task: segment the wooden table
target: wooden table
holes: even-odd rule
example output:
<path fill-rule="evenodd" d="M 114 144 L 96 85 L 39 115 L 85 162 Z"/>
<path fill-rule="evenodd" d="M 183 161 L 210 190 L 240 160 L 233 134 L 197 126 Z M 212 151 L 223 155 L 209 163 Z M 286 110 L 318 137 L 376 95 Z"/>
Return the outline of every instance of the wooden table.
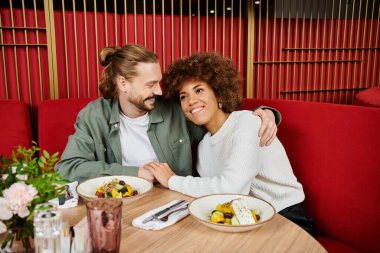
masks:
<path fill-rule="evenodd" d="M 151 191 L 141 198 L 132 202 L 123 204 L 122 232 L 121 239 L 120 252 L 152 252 L 156 253 L 167 252 L 229 252 L 233 253 L 238 252 L 326 252 L 324 248 L 311 236 L 302 229 L 277 213 L 272 221 L 261 227 L 248 232 L 240 233 L 228 233 L 216 231 L 201 224 L 192 217 L 190 215 L 177 223 L 160 231 L 149 231 L 136 228 L 131 225 L 133 219 L 152 209 L 156 208 L 176 199 L 181 199 L 192 200 L 193 198 L 182 194 L 155 186 Z M 86 214 L 86 208 L 84 204 L 81 204 L 77 207 L 63 210 L 63 220 L 67 222 L 72 226 L 81 220 Z"/>

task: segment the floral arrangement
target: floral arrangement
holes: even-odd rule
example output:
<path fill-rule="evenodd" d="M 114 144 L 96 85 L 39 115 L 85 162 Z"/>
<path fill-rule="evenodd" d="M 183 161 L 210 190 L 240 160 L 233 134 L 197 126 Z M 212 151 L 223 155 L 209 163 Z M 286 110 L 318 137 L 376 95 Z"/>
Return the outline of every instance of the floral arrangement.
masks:
<path fill-rule="evenodd" d="M 67 180 L 63 179 L 59 173 L 54 171 L 54 165 L 58 160 L 58 152 L 51 156 L 46 150 L 41 151 L 34 142 L 31 148 L 18 147 L 15 153 L 14 151 L 11 159 L 0 155 L 1 176 L 0 181 L 0 234 L 9 231 L 0 248 L 5 248 L 9 242 L 15 239 L 22 242 L 26 252 L 32 249 L 29 240 L 33 235 L 34 230 L 33 221 L 34 210 L 36 205 L 47 202 L 64 194 L 66 187 Z"/>

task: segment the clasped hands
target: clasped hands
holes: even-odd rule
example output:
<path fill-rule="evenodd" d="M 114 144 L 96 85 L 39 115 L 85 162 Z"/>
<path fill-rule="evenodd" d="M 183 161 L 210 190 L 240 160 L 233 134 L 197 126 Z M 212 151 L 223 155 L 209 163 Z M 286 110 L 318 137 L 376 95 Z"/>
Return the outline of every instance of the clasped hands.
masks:
<path fill-rule="evenodd" d="M 168 189 L 168 182 L 171 176 L 176 175 L 167 163 L 151 162 L 146 164 L 139 168 L 138 173 L 138 177 L 146 179 L 152 182 L 158 181 L 162 185 Z M 277 126 L 275 122 L 275 117 L 272 111 L 267 109 L 256 109 L 253 113 L 261 118 L 262 122 L 258 135 L 260 138 L 260 145 L 261 147 L 270 145 L 276 137 L 277 131 Z"/>

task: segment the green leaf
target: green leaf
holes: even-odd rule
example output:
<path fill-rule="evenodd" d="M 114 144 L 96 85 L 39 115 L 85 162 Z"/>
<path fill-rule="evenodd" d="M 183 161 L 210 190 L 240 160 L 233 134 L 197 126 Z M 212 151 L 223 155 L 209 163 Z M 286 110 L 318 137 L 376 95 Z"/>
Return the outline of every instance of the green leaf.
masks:
<path fill-rule="evenodd" d="M 60 152 L 57 152 L 55 153 L 50 157 L 54 158 L 58 157 L 59 153 Z"/>
<path fill-rule="evenodd" d="M 49 153 L 45 150 L 43 150 L 43 154 L 46 158 L 50 158 L 50 157 Z"/>
<path fill-rule="evenodd" d="M 44 163 L 46 163 L 46 158 L 42 156 L 40 157 L 40 161 L 42 161 Z"/>

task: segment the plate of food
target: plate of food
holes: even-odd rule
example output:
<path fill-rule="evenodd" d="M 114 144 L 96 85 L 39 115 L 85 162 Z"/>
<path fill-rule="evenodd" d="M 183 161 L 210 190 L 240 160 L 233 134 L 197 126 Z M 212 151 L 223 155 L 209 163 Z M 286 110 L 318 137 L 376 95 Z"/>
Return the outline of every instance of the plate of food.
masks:
<path fill-rule="evenodd" d="M 76 189 L 79 196 L 83 198 L 88 201 L 103 198 L 115 198 L 123 200 L 125 202 L 138 199 L 151 190 L 153 186 L 151 182 L 142 178 L 131 176 L 105 176 L 87 180 L 78 185 Z"/>
<path fill-rule="evenodd" d="M 225 232 L 243 232 L 255 229 L 267 223 L 272 220 L 275 214 L 275 210 L 272 205 L 265 201 L 251 196 L 235 194 L 215 194 L 201 197 L 192 201 L 189 206 L 189 212 L 194 218 L 202 224 L 213 229 Z"/>

